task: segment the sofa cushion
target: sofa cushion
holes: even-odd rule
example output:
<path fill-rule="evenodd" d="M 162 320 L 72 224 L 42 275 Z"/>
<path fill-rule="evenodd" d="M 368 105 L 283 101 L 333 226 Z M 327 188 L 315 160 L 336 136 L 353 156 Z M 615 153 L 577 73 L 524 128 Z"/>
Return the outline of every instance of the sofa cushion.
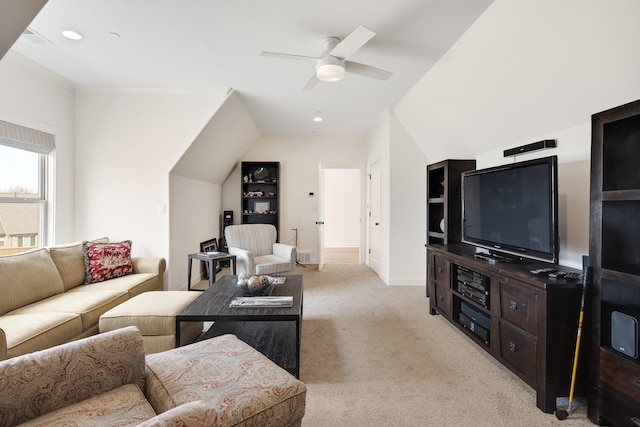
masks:
<path fill-rule="evenodd" d="M 200 292 L 176 291 L 156 291 L 154 292 L 146 292 L 127 301 L 108 311 L 101 316 L 99 322 L 99 328 L 100 332 L 113 330 L 127 326 L 136 326 L 142 333 L 146 355 L 175 348 L 176 315 L 199 296 Z M 181 344 L 191 344 L 203 331 L 203 322 L 181 322 Z"/>
<path fill-rule="evenodd" d="M 86 271 L 84 261 L 83 242 L 77 242 L 64 245 L 54 246 L 49 248 L 50 254 L 61 276 L 65 291 L 84 283 Z M 95 243 L 108 243 L 109 239 L 105 237 L 91 241 Z"/>
<path fill-rule="evenodd" d="M 62 342 L 70 341 L 78 337 L 82 332 L 82 320 L 78 314 L 53 312 L 55 313 L 37 313 L 0 316 L 0 329 L 4 330 L 6 336 L 7 350 L 7 357 L 12 357 L 52 347 Z"/>
<path fill-rule="evenodd" d="M 219 418 L 225 420 L 226 425 L 265 425 L 266 420 L 270 421 L 269 425 L 288 425 L 302 418 L 305 408 L 306 386 L 286 371 L 278 366 L 256 350 L 232 335 L 224 335 L 171 350 L 146 356 L 147 377 L 145 394 L 157 413 L 161 413 L 191 401 L 201 400 L 216 410 Z"/>
<path fill-rule="evenodd" d="M 216 412 L 201 401 L 196 401 L 184 404 L 156 416 L 138 425 L 138 427 L 176 427 L 180 426 L 197 427 L 209 427 L 217 425 L 225 425 L 218 418 Z"/>
<path fill-rule="evenodd" d="M 136 273 L 128 275 L 100 282 L 87 285 L 78 286 L 68 291 L 71 292 L 93 292 L 97 290 L 109 290 L 124 291 L 128 293 L 129 299 L 148 291 L 161 291 L 160 280 L 157 274 L 149 273 Z"/>
<path fill-rule="evenodd" d="M 266 275 L 273 274 L 284 271 L 287 271 L 291 269 L 291 261 L 274 255 L 263 255 L 265 256 L 255 257 L 256 271 L 256 275 Z"/>
<path fill-rule="evenodd" d="M 136 328 L 130 327 L 53 347 L 45 350 L 23 355 L 0 362 L 0 425 L 15 425 L 117 388 L 125 384 L 135 384 L 142 390 L 145 386 L 145 372 L 142 336 Z"/>
<path fill-rule="evenodd" d="M 26 427 L 75 426 L 80 427 L 84 426 L 93 427 L 97 425 L 106 426 L 116 426 L 120 427 L 135 426 L 155 416 L 155 413 L 138 386 L 134 384 L 126 384 L 115 389 L 108 391 L 71 405 L 59 409 L 22 424 L 20 425 Z"/>
<path fill-rule="evenodd" d="M 131 258 L 131 241 L 127 240 L 122 242 L 110 243 L 103 243 L 83 242 L 84 261 L 86 270 L 85 277 L 85 284 L 99 282 L 126 275 L 133 273 L 133 264 Z"/>
<path fill-rule="evenodd" d="M 59 273 L 48 251 L 44 248 L 0 257 L 0 295 L 0 315 L 15 309 L 52 296 L 64 292 L 64 287 Z"/>
<path fill-rule="evenodd" d="M 148 292 L 127 301 L 110 310 L 102 315 L 99 322 L 101 332 L 116 329 L 125 326 L 135 326 L 141 331 L 142 335 L 175 335 L 176 327 L 176 315 L 197 298 L 200 294 L 199 292 L 179 291 L 158 291 L 156 292 Z M 194 322 L 199 324 L 202 331 L 202 322 Z"/>
<path fill-rule="evenodd" d="M 228 246 L 231 246 L 251 251 L 254 257 L 273 253 L 273 244 L 277 239 L 277 232 L 275 226 L 268 224 L 243 224 L 241 225 L 233 225 L 225 227 L 225 236 Z"/>
<path fill-rule="evenodd" d="M 107 290 L 97 290 L 93 292 L 65 292 L 17 309 L 10 312 L 7 314 L 53 313 L 57 312 L 70 313 L 74 313 L 80 316 L 82 321 L 82 328 L 83 332 L 95 327 L 98 323 L 101 315 L 112 308 L 128 300 L 128 296 L 125 291 Z"/>

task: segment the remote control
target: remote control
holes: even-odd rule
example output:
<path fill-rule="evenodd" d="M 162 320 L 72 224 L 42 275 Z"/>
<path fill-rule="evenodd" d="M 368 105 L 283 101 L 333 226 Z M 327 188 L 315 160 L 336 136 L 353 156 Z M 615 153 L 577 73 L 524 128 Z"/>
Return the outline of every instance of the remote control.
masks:
<path fill-rule="evenodd" d="M 549 278 L 556 279 L 565 277 L 566 272 L 552 272 L 548 274 L 548 276 Z"/>
<path fill-rule="evenodd" d="M 564 274 L 564 279 L 567 280 L 577 280 L 581 278 L 581 273 L 573 272 L 568 272 Z"/>
<path fill-rule="evenodd" d="M 530 270 L 530 273 L 534 275 L 539 275 L 545 273 L 551 273 L 557 271 L 556 269 L 552 268 L 542 268 L 538 269 Z"/>

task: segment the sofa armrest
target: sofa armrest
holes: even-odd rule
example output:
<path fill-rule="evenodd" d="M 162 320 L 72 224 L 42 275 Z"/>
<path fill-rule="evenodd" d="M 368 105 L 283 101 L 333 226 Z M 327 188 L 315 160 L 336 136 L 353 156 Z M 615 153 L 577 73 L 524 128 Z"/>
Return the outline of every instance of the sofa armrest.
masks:
<path fill-rule="evenodd" d="M 5 360 L 0 362 L 0 425 L 13 425 L 22 423 L 61 408 L 71 405 L 88 398 L 130 383 L 138 385 L 142 391 L 145 387 L 145 357 L 141 331 L 134 327 L 128 327 L 79 340 Z"/>
<path fill-rule="evenodd" d="M 132 257 L 133 268 L 135 273 L 156 273 L 162 276 L 166 269 L 166 260 L 163 258 L 139 257 Z"/>
<path fill-rule="evenodd" d="M 236 255 L 236 261 L 237 273 L 239 274 L 243 272 L 246 272 L 252 275 L 256 274 L 255 273 L 255 263 L 253 253 L 250 251 L 242 249 L 235 247 L 229 247 L 228 249 L 230 255 Z"/>
<path fill-rule="evenodd" d="M 186 403 L 171 409 L 135 426 L 138 427 L 157 427 L 180 426 L 210 426 L 217 425 L 221 421 L 213 408 L 209 407 L 202 401 L 195 401 Z"/>
<path fill-rule="evenodd" d="M 0 361 L 5 360 L 7 357 L 7 346 L 6 335 L 4 331 L 0 327 Z"/>
<path fill-rule="evenodd" d="M 159 285 L 160 290 L 164 289 L 163 278 L 164 273 L 166 269 L 166 261 L 164 258 L 142 257 L 132 257 L 132 261 L 134 273 L 153 273 L 158 275 Z"/>
<path fill-rule="evenodd" d="M 273 255 L 289 260 L 292 264 L 292 270 L 294 266 L 295 267 L 297 251 L 296 253 L 296 247 L 294 246 L 278 243 L 273 243 Z"/>

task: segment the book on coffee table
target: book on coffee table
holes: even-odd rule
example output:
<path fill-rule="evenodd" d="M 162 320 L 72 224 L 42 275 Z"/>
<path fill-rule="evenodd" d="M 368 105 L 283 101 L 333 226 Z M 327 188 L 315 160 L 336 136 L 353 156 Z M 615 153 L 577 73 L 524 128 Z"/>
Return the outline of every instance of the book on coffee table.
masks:
<path fill-rule="evenodd" d="M 229 305 L 230 307 L 245 308 L 254 308 L 277 307 L 292 307 L 293 303 L 293 296 L 256 296 L 254 297 L 237 297 L 233 298 Z"/>

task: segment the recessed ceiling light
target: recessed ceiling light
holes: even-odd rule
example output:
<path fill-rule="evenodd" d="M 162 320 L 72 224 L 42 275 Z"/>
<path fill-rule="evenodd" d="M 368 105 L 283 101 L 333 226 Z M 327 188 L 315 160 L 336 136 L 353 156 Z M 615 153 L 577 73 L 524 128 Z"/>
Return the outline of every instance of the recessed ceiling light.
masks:
<path fill-rule="evenodd" d="M 322 116 L 320 112 L 316 112 L 313 118 L 313 121 L 318 123 L 323 121 L 323 120 Z"/>
<path fill-rule="evenodd" d="M 64 30 L 63 32 L 62 30 L 62 35 L 66 38 L 77 41 L 78 40 L 82 40 L 84 37 L 84 35 L 76 31 L 72 30 Z"/>

